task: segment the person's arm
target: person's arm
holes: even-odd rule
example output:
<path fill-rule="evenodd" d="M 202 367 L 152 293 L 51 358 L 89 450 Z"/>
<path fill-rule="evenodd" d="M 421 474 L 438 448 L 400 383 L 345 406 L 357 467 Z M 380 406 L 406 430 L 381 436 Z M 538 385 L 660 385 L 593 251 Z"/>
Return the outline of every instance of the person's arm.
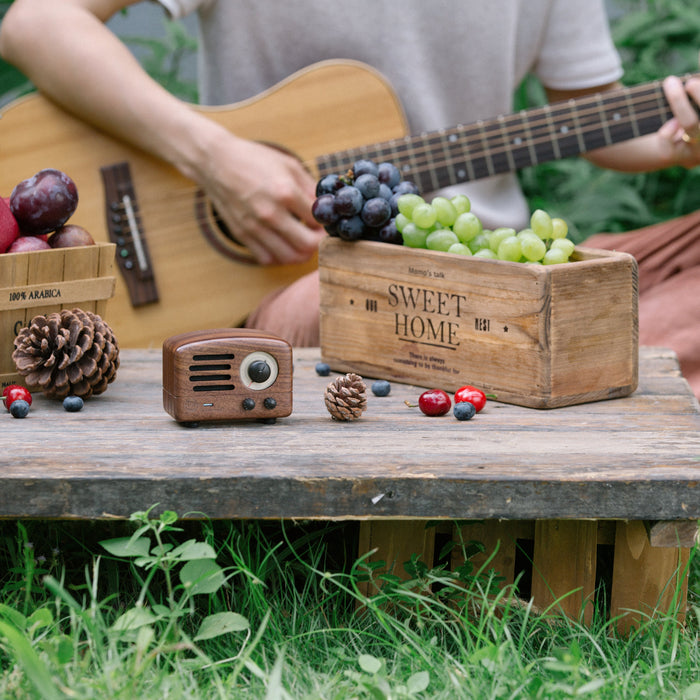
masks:
<path fill-rule="evenodd" d="M 103 23 L 115 12 L 137 0 L 15 0 L 0 25 L 0 54 L 26 75 L 46 95 L 82 119 L 170 163 L 203 188 L 228 226 L 262 263 L 291 263 L 306 260 L 313 254 L 323 234 L 311 215 L 315 182 L 298 160 L 267 147 L 235 136 L 200 112 L 174 97 L 148 76 L 127 48 Z"/>
<path fill-rule="evenodd" d="M 625 172 L 646 172 L 677 165 L 692 167 L 700 165 L 700 124 L 697 111 L 700 104 L 700 77 L 689 78 L 685 84 L 677 77 L 671 75 L 663 83 L 664 91 L 674 116 L 655 133 L 603 148 L 587 152 L 584 156 L 593 163 L 604 168 Z M 547 90 L 548 98 L 551 102 L 578 97 L 582 95 L 605 91 L 621 86 L 617 83 L 591 89 L 574 91 Z M 683 134 L 692 138 L 684 141 Z"/>

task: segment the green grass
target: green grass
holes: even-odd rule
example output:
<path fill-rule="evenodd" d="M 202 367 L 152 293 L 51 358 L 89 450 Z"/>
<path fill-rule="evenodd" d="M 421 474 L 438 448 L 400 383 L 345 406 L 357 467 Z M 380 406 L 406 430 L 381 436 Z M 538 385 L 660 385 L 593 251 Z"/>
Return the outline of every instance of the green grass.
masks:
<path fill-rule="evenodd" d="M 384 575 L 382 593 L 366 599 L 359 586 L 377 571 L 353 560 L 355 540 L 352 525 L 151 521 L 143 514 L 132 523 L 0 522 L 0 698 L 112 699 L 211 698 L 327 699 L 345 698 L 603 698 L 700 699 L 700 556 L 691 558 L 687 618 L 683 626 L 666 613 L 649 616 L 629 636 L 618 635 L 613 621 L 598 616 L 590 625 L 537 611 L 526 602 L 518 605 L 508 588 L 492 596 L 494 581 L 483 572 L 450 572 L 439 567 L 413 566 L 414 577 L 405 583 Z M 700 171 L 675 168 L 648 175 L 625 175 L 601 171 L 579 158 L 530 168 L 519 175 L 532 209 L 541 207 L 568 220 L 574 241 L 596 232 L 626 230 L 686 213 L 700 207 Z M 633 84 L 696 70 L 700 39 L 700 8 L 696 0 L 618 0 L 613 4 L 625 12 L 614 22 L 615 41 L 625 57 L 626 83 Z M 163 41 L 130 40 L 146 53 L 145 64 L 151 74 L 185 99 L 195 99 L 196 89 L 179 78 L 180 59 L 195 47 L 177 26 L 166 24 Z M 0 92 L 6 101 L 33 88 L 22 76 L 0 61 Z M 541 87 L 527 80 L 517 94 L 518 108 L 540 103 Z M 137 531 L 153 545 L 135 557 L 123 541 Z M 0 17 L 11 3 L 0 3 Z"/>
<path fill-rule="evenodd" d="M 138 513 L 131 523 L 8 522 L 2 525 L 0 596 L 0 697 L 7 698 L 274 698 L 615 698 L 700 698 L 700 579 L 697 560 L 692 558 L 688 612 L 685 626 L 666 614 L 649 615 L 627 637 L 617 634 L 614 621 L 597 618 L 588 626 L 519 601 L 508 588 L 499 590 L 486 572 L 463 569 L 458 573 L 413 562 L 414 577 L 405 582 L 387 574 L 381 577 L 382 591 L 366 599 L 360 592 L 361 583 L 378 570 L 352 558 L 355 545 L 354 524 L 177 521 L 173 513 L 160 518 Z"/>

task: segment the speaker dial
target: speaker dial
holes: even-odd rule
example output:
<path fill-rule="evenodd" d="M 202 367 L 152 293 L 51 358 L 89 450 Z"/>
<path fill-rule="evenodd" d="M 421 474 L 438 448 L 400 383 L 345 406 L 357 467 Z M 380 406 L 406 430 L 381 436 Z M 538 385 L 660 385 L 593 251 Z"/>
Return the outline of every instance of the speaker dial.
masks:
<path fill-rule="evenodd" d="M 240 377 L 243 385 L 252 390 L 259 391 L 263 390 L 274 384 L 277 378 L 279 369 L 277 362 L 271 354 L 261 351 L 255 351 L 246 356 L 242 361 L 240 367 Z"/>

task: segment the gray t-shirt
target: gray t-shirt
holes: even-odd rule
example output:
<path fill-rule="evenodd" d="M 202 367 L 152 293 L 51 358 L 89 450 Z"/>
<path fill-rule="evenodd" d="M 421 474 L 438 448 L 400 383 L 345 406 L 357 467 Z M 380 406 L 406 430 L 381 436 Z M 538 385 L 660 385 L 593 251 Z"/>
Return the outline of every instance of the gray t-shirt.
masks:
<path fill-rule="evenodd" d="M 256 95 L 297 71 L 324 59 L 353 59 L 369 64 L 387 78 L 403 106 L 411 133 L 471 123 L 511 112 L 513 92 L 527 73 L 534 73 L 548 88 L 575 89 L 608 84 L 622 76 L 620 60 L 612 42 L 602 0 L 379 0 L 355 0 L 345 3 L 311 0 L 284 2 L 225 0 L 157 0 L 176 18 L 197 10 L 199 18 L 199 75 L 201 103 L 211 105 L 231 104 Z M 473 209 L 489 227 L 508 225 L 522 227 L 530 216 L 514 174 L 505 174 L 458 186 L 471 197 Z"/>

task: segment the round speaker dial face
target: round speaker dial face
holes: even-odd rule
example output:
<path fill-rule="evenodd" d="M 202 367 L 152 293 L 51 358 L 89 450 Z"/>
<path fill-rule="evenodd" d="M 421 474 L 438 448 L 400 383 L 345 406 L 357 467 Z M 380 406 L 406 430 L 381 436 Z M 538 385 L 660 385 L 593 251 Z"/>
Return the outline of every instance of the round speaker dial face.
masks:
<path fill-rule="evenodd" d="M 263 390 L 274 384 L 277 378 L 279 369 L 277 362 L 272 355 L 263 351 L 254 351 L 245 357 L 241 363 L 240 368 L 240 376 L 242 384 L 252 390 L 258 391 Z M 264 363 L 269 369 L 269 373 L 263 366 Z M 267 378 L 263 379 L 266 374 Z"/>

